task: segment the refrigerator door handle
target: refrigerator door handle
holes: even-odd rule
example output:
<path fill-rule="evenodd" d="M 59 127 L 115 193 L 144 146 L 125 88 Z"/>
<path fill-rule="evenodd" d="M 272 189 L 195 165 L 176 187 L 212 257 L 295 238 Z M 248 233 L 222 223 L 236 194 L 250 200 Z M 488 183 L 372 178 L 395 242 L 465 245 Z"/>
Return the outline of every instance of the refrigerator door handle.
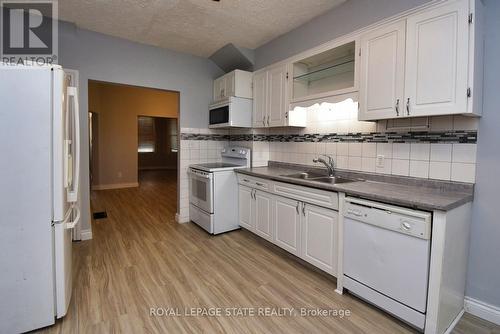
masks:
<path fill-rule="evenodd" d="M 75 158 L 73 164 L 75 168 L 75 173 L 74 173 L 72 189 L 68 191 L 68 197 L 67 195 L 68 202 L 74 203 L 77 202 L 78 196 L 79 185 L 80 163 L 80 125 L 79 112 L 78 93 L 76 87 L 67 87 L 67 96 L 73 96 L 73 109 L 74 117 L 73 117 L 75 132 L 75 141 L 74 145 L 75 151 Z"/>
<path fill-rule="evenodd" d="M 78 206 L 75 205 L 71 207 L 76 211 L 76 217 L 70 222 L 66 222 L 64 226 L 65 229 L 71 229 L 75 228 L 75 226 L 79 223 L 80 217 L 80 208 L 79 210 Z"/>

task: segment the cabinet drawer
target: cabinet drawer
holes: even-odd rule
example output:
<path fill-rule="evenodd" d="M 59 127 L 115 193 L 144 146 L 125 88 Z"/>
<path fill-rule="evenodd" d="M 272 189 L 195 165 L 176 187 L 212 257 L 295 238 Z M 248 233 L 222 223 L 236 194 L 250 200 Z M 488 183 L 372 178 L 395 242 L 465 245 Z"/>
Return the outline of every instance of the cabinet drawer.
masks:
<path fill-rule="evenodd" d="M 277 182 L 273 185 L 273 193 L 298 200 L 308 203 L 314 204 L 325 207 L 329 209 L 338 210 L 338 193 L 324 190 L 301 186 Z"/>
<path fill-rule="evenodd" d="M 243 174 L 238 174 L 238 182 L 240 185 L 244 185 L 253 188 L 268 191 L 272 190 L 271 189 L 271 181 L 269 180 L 251 177 Z"/>

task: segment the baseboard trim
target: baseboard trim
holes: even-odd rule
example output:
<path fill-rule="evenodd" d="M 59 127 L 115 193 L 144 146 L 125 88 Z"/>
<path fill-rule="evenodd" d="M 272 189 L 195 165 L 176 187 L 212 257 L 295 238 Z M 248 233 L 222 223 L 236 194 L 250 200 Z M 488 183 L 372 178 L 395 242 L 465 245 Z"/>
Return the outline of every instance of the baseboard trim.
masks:
<path fill-rule="evenodd" d="M 86 230 L 82 230 L 81 233 L 80 238 L 81 236 L 81 241 L 89 240 L 92 239 L 92 230 L 90 229 Z"/>
<path fill-rule="evenodd" d="M 177 213 L 176 212 L 175 218 L 176 222 L 181 224 L 186 223 L 190 222 L 189 221 L 189 217 L 183 217 L 181 216 Z"/>
<path fill-rule="evenodd" d="M 466 310 L 462 309 L 452 322 L 449 327 L 448 327 L 444 333 L 445 334 L 450 334 L 458 323 L 464 314 Z"/>
<path fill-rule="evenodd" d="M 500 326 L 500 307 L 492 305 L 470 297 L 466 297 L 464 305 L 466 312 L 478 317 L 496 324 Z"/>
<path fill-rule="evenodd" d="M 114 189 L 129 188 L 138 187 L 140 183 L 136 182 L 132 182 L 134 183 L 128 183 L 114 184 L 94 185 L 92 186 L 92 190 L 105 190 Z"/>

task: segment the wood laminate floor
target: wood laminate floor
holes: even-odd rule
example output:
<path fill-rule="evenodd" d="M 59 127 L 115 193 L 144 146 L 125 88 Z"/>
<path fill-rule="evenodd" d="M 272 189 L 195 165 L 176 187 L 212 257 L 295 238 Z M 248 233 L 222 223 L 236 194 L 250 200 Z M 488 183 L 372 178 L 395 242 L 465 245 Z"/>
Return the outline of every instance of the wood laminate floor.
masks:
<path fill-rule="evenodd" d="M 93 240 L 74 243 L 74 291 L 67 316 L 40 332 L 49 333 L 413 333 L 412 329 L 381 311 L 348 294 L 341 296 L 334 292 L 336 280 L 314 269 L 274 246 L 243 230 L 212 237 L 194 224 L 177 224 L 174 218 L 176 210 L 176 187 L 175 172 L 142 172 L 139 188 L 98 191 L 92 192 L 92 211 L 106 210 L 109 218 L 92 221 Z M 453 333 L 500 333 L 499 327 L 466 314 Z M 299 316 L 300 309 L 349 310 L 351 316 Z M 228 308 L 222 310 L 223 316 L 194 316 L 191 309 L 212 307 Z M 295 308 L 294 316 L 265 316 L 257 314 L 274 308 Z M 172 308 L 181 315 L 150 316 L 150 308 Z M 257 313 L 253 316 L 241 314 L 225 316 L 233 307 L 252 308 Z"/>

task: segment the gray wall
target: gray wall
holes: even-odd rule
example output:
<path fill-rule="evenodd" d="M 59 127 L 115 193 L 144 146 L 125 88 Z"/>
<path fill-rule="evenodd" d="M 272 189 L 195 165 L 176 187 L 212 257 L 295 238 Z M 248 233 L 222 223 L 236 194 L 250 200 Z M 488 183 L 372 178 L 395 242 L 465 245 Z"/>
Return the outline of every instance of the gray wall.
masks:
<path fill-rule="evenodd" d="M 473 216 L 467 288 L 467 295 L 490 304 L 500 306 L 500 204 L 499 200 L 500 182 L 499 174 L 500 170 L 500 96 L 499 92 L 500 86 L 500 0 L 486 0 L 485 64 L 483 116 L 479 123 L 476 182 L 475 200 L 473 204 Z"/>
<path fill-rule="evenodd" d="M 208 122 L 207 106 L 211 102 L 212 90 L 212 80 L 223 73 L 219 68 L 208 59 L 136 43 L 86 30 L 79 29 L 72 24 L 61 21 L 59 31 L 59 62 L 64 68 L 79 70 L 81 123 L 84 130 L 81 136 L 82 142 L 82 158 L 81 167 L 82 171 L 81 188 L 82 218 L 83 222 L 82 229 L 88 229 L 90 208 L 88 206 L 89 201 L 88 148 L 88 119 L 86 114 L 88 110 L 88 79 L 149 87 L 169 90 L 180 91 L 180 127 L 202 128 L 207 126 Z"/>
<path fill-rule="evenodd" d="M 430 0 L 348 0 L 348 1 L 326 13 L 295 29 L 290 32 L 283 35 L 256 49 L 255 56 L 255 69 L 258 69 L 313 47 L 374 23 L 380 20 L 391 16 L 425 3 Z"/>
<path fill-rule="evenodd" d="M 500 0 L 486 0 L 486 21 L 484 103 L 483 116 L 479 123 L 479 130 L 475 200 L 473 204 L 473 217 L 471 231 L 471 242 L 466 295 L 496 306 L 500 306 L 500 209 L 498 195 L 500 188 L 500 151 L 497 146 L 500 141 L 500 96 L 499 92 L 500 82 Z M 346 34 L 382 19 L 427 2 L 427 0 L 351 0 L 285 35 L 279 37 L 256 50 L 256 67 L 261 68 L 315 46 Z"/>

